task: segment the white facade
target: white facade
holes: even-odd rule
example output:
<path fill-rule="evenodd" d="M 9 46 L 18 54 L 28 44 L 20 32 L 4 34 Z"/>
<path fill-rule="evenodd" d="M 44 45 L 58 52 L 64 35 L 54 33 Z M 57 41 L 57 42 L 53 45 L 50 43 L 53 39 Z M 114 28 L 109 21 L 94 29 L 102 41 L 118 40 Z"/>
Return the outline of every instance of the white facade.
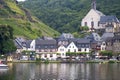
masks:
<path fill-rule="evenodd" d="M 41 54 L 41 59 L 43 59 L 48 60 L 46 59 L 51 60 L 56 60 L 57 58 L 57 54 L 51 54 L 43 53 L 45 54 Z"/>
<path fill-rule="evenodd" d="M 102 42 L 101 47 L 101 51 L 105 51 L 106 49 L 106 43 L 104 42 Z"/>
<path fill-rule="evenodd" d="M 34 51 L 35 51 L 35 40 L 33 40 L 30 45 L 30 49 Z"/>
<path fill-rule="evenodd" d="M 90 48 L 81 48 L 81 52 L 88 52 L 86 53 L 90 52 Z"/>
<path fill-rule="evenodd" d="M 62 44 L 59 48 L 58 46 L 58 50 L 57 53 L 59 53 L 61 58 L 65 58 L 66 56 L 66 49 Z"/>
<path fill-rule="evenodd" d="M 78 48 L 77 47 L 74 43 L 75 42 L 71 42 L 68 46 L 67 45 L 66 52 L 78 52 Z"/>
<path fill-rule="evenodd" d="M 29 48 L 26 50 L 35 51 L 35 40 L 32 40 L 31 44 L 30 42 L 30 48 Z"/>
<path fill-rule="evenodd" d="M 98 29 L 103 28 L 99 26 L 99 23 L 101 16 L 105 16 L 103 13 L 97 10 L 93 9 L 91 9 L 86 16 L 82 19 L 81 26 L 88 26 L 90 28 L 88 29 L 95 28 L 93 29 Z"/>

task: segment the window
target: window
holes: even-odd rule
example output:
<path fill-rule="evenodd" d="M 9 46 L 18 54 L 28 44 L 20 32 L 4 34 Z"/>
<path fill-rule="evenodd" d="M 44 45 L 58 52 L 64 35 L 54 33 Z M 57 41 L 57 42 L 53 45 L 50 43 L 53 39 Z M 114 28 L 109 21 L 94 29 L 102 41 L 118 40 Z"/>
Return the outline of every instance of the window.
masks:
<path fill-rule="evenodd" d="M 98 20 L 98 26 L 100 26 L 100 22 Z"/>
<path fill-rule="evenodd" d="M 64 51 L 64 49 L 60 49 L 60 51 Z"/>
<path fill-rule="evenodd" d="M 82 44 L 82 47 L 84 47 L 84 44 Z"/>
<path fill-rule="evenodd" d="M 53 57 L 52 53 L 51 55 L 50 53 L 50 57 Z"/>
<path fill-rule="evenodd" d="M 64 56 L 64 53 L 62 53 L 62 56 Z"/>
<path fill-rule="evenodd" d="M 70 52 L 70 49 L 68 49 L 68 52 Z"/>
<path fill-rule="evenodd" d="M 74 49 L 74 52 L 76 52 L 76 49 Z"/>
<path fill-rule="evenodd" d="M 87 22 L 85 22 L 85 26 L 87 26 Z"/>
<path fill-rule="evenodd" d="M 78 50 L 81 51 L 81 49 Z"/>
<path fill-rule="evenodd" d="M 86 47 L 85 50 L 86 52 Z"/>
<path fill-rule="evenodd" d="M 86 44 L 86 48 L 87 47 L 90 45 Z"/>
<path fill-rule="evenodd" d="M 45 57 L 47 57 L 47 54 L 45 54 Z"/>
<path fill-rule="evenodd" d="M 94 27 L 94 22 L 92 20 L 91 25 L 91 27 Z"/>

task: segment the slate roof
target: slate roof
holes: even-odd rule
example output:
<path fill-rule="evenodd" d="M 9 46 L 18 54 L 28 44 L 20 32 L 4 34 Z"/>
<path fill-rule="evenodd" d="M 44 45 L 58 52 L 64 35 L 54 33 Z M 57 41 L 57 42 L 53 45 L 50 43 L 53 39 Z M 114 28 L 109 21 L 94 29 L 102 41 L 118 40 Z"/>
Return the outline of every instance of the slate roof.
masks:
<path fill-rule="evenodd" d="M 35 40 L 36 46 L 36 48 L 39 49 L 53 49 L 57 48 L 57 41 L 54 39 L 47 40 L 41 39 L 37 39 Z"/>
<path fill-rule="evenodd" d="M 104 24 L 104 23 L 109 22 L 112 23 L 110 22 L 114 22 L 118 23 L 119 21 L 116 16 L 101 16 L 100 21 L 100 23 Z"/>
<path fill-rule="evenodd" d="M 79 38 L 78 40 L 77 38 L 76 45 L 78 48 L 78 49 L 85 48 L 89 48 L 90 46 L 90 40 L 88 39 L 83 38 Z"/>
<path fill-rule="evenodd" d="M 66 39 L 70 39 L 75 37 L 70 33 L 62 33 L 62 35 L 58 38 L 62 39 L 60 38 Z"/>
<path fill-rule="evenodd" d="M 26 43 L 26 48 L 30 48 L 30 43 L 31 45 L 32 40 L 27 40 Z"/>
<path fill-rule="evenodd" d="M 77 44 L 80 43 L 90 43 L 90 39 L 80 38 L 78 39 L 77 40 Z"/>
<path fill-rule="evenodd" d="M 108 38 L 113 38 L 114 37 L 114 33 L 104 33 L 101 38 L 102 38 L 103 42 L 104 41 Z"/>
<path fill-rule="evenodd" d="M 85 38 L 92 40 L 90 41 L 101 41 L 101 36 L 100 38 L 99 34 L 95 33 L 91 33 L 90 35 Z"/>
<path fill-rule="evenodd" d="M 36 42 L 37 45 L 45 45 L 56 44 L 58 42 L 54 39 L 48 40 L 41 39 L 37 39 Z"/>
<path fill-rule="evenodd" d="M 21 45 L 15 40 L 14 39 L 14 43 L 17 49 L 22 49 L 22 45 Z"/>

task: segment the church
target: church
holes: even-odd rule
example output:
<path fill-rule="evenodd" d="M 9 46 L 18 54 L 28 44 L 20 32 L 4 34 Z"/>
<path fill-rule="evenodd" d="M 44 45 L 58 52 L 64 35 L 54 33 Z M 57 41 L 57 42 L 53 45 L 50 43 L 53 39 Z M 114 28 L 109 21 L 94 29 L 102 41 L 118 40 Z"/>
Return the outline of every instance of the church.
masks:
<path fill-rule="evenodd" d="M 110 29 L 114 29 L 114 30 L 109 30 L 115 32 L 115 30 L 116 27 L 118 31 L 118 27 L 120 27 L 120 22 L 117 18 L 116 16 L 107 16 L 101 12 L 96 9 L 96 0 L 92 0 L 91 9 L 85 17 L 83 18 L 81 22 L 81 26 L 88 26 L 89 27 L 89 31 L 93 31 L 102 29 L 103 31 L 103 28 L 105 32 L 106 26 L 108 27 L 109 24 L 112 24 L 113 25 L 112 28 L 108 28 Z"/>

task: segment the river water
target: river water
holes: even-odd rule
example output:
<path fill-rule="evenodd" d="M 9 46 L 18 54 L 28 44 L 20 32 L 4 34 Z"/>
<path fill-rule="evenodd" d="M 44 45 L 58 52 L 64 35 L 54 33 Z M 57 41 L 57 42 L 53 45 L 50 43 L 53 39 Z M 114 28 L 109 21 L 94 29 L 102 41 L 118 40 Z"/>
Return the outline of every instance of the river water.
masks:
<path fill-rule="evenodd" d="M 0 80 L 120 80 L 120 64 L 115 64 L 117 63 L 111 64 L 106 64 L 108 63 L 104 64 L 92 63 L 87 64 L 81 63 L 51 63 L 47 64 L 41 63 L 42 64 L 30 63 L 9 63 L 8 66 L 9 64 L 9 69 L 7 70 L 0 70 Z"/>

